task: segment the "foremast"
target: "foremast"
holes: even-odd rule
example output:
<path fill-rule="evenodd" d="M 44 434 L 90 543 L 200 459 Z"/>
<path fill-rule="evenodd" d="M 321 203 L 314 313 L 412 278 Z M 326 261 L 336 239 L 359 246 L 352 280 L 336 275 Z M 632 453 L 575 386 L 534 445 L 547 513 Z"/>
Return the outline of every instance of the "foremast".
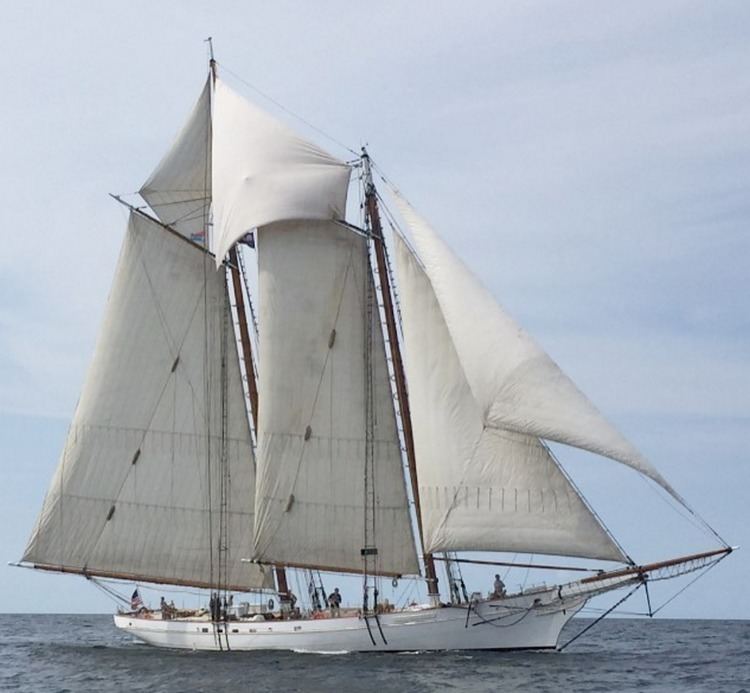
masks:
<path fill-rule="evenodd" d="M 362 161 L 364 177 L 366 222 L 369 227 L 375 253 L 377 270 L 380 283 L 387 333 L 393 366 L 399 414 L 402 426 L 410 480 L 417 524 L 419 546 L 422 553 L 428 594 L 432 602 L 439 602 L 438 580 L 432 554 L 424 551 L 424 545 L 421 506 L 410 409 L 404 369 L 399 340 L 393 303 L 381 221 L 379 212 L 377 193 L 372 177 L 371 165 L 368 153 L 363 146 L 362 151 Z"/>

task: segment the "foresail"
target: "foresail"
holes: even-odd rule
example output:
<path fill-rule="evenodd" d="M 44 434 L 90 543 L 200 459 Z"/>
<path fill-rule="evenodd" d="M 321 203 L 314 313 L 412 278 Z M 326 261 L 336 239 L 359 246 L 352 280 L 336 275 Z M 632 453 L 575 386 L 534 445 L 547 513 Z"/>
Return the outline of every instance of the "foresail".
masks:
<path fill-rule="evenodd" d="M 258 559 L 282 564 L 312 566 L 348 571 L 361 571 L 365 512 L 364 497 L 367 352 L 365 342 L 368 282 L 372 290 L 365 239 L 335 222 L 281 222 L 258 230 L 260 322 L 260 353 L 258 471 L 255 539 Z M 374 340 L 371 356 L 374 413 L 375 517 L 378 569 L 381 573 L 416 574 L 418 567 L 408 508 L 398 435 L 382 333 L 375 301 L 370 317 Z"/>
<path fill-rule="evenodd" d="M 205 236 L 209 205 L 211 201 L 211 171 L 210 167 L 211 147 L 210 84 L 207 80 L 190 116 L 170 148 L 139 192 L 162 222 L 189 238 L 203 245 L 208 241 Z"/>
<path fill-rule="evenodd" d="M 223 270 L 216 272 L 212 257 L 135 213 L 130 219 L 98 343 L 58 467 L 23 560 L 43 566 L 96 575 L 127 576 L 135 579 L 203 586 L 228 585 L 240 590 L 272 585 L 272 576 L 257 566 L 239 561 L 253 554 L 255 472 L 250 432 Z M 222 481 L 228 482 L 226 530 L 221 529 Z M 219 541 L 227 544 L 227 553 L 219 556 Z M 226 406 L 226 429 L 222 430 L 222 406 Z"/>
<path fill-rule="evenodd" d="M 216 235 L 214 247 L 217 263 L 222 261 L 232 244 L 252 229 L 279 221 L 309 219 L 344 219 L 350 168 L 315 145 L 299 137 L 283 124 L 241 97 L 217 78 L 215 84 L 213 118 L 213 206 Z"/>
<path fill-rule="evenodd" d="M 625 561 L 625 556 L 596 519 L 539 440 L 535 437 L 488 427 L 468 385 L 430 281 L 402 240 L 395 234 L 396 255 L 405 345 L 405 366 L 408 379 L 419 483 L 425 548 L 427 552 L 477 550 L 539 553 Z"/>
<path fill-rule="evenodd" d="M 487 425 L 570 445 L 605 456 L 629 466 L 654 480 L 682 503 L 681 498 L 661 475 L 601 414 L 557 365 L 501 307 L 462 262 L 401 196 L 395 195 L 396 202 L 413 235 L 415 246 L 436 296 L 465 377 Z"/>

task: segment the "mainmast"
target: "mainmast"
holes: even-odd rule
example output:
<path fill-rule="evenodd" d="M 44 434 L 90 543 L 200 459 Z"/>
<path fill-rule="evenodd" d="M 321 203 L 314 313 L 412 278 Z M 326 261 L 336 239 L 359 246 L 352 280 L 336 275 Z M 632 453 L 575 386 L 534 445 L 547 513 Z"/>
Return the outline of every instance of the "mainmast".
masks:
<path fill-rule="evenodd" d="M 362 151 L 362 160 L 364 171 L 365 197 L 365 210 L 369 220 L 382 296 L 388 337 L 393 364 L 397 395 L 406 451 L 408 467 L 414 502 L 420 545 L 422 550 L 428 593 L 433 602 L 439 600 L 438 581 L 432 554 L 424 552 L 421 509 L 414 443 L 408 395 L 396 324 L 382 229 L 379 212 L 376 189 L 373 182 L 369 156 L 363 146 Z"/>
<path fill-rule="evenodd" d="M 253 426 L 257 436 L 258 428 L 258 398 L 257 379 L 248 324 L 237 248 L 236 244 L 229 250 L 230 270 L 234 293 L 239 327 L 243 361 L 247 380 Z M 285 568 L 281 566 L 274 566 L 277 585 L 277 591 L 282 608 L 289 603 L 289 591 Z M 215 84 L 216 76 L 216 68 L 211 37 L 208 38 L 210 58 L 209 63 L 213 85 Z"/>

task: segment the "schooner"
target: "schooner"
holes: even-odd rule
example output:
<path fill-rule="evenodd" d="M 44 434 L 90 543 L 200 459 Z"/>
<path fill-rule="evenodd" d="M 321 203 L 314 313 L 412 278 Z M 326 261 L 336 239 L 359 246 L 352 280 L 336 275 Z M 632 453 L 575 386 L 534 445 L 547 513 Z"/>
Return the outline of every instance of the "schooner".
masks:
<path fill-rule="evenodd" d="M 650 581 L 708 568 L 733 551 L 717 534 L 718 549 L 639 566 L 608 531 L 552 454 L 548 441 L 579 448 L 627 466 L 658 485 L 693 513 L 669 482 L 613 427 L 529 335 L 513 321 L 460 259 L 396 189 L 390 189 L 404 225 L 393 224 L 390 252 L 381 218 L 384 209 L 367 152 L 350 162 L 339 160 L 237 94 L 219 77 L 212 57 L 208 78 L 188 121 L 139 193 L 148 206 L 132 207 L 98 342 L 59 462 L 21 565 L 83 576 L 210 589 L 217 604 L 231 592 L 274 592 L 281 603 L 259 610 L 215 608 L 188 613 L 136 609 L 116 614 L 115 626 L 152 645 L 209 650 L 282 649 L 328 651 L 558 648 L 561 629 L 593 596 L 614 590 L 634 590 Z M 613 567 L 564 584 L 486 596 L 466 590 L 455 569 L 474 551 L 539 554 L 609 561 Z M 324 572 L 361 575 L 362 605 L 332 618 L 314 578 Z M 430 601 L 397 609 L 380 597 L 382 581 L 421 575 Z M 300 571 L 311 584 L 311 610 L 295 610 L 288 581 L 289 571 Z M 347 199 L 353 167 L 360 173 L 362 220 L 346 221 Z M 257 263 L 257 316 L 247 287 L 243 246 L 252 245 Z M 444 565 L 448 584 L 442 602 L 436 565 Z"/>

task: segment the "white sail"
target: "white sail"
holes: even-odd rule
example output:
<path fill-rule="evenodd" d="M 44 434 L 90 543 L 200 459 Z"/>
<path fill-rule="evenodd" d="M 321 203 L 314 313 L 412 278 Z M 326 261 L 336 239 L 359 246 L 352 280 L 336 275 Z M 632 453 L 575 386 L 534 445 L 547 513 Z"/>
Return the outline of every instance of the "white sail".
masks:
<path fill-rule="evenodd" d="M 229 314 L 224 271 L 216 272 L 211 256 L 145 218 L 132 214 L 98 342 L 58 468 L 23 559 L 31 563 L 69 571 L 177 584 L 213 586 L 219 581 L 240 590 L 272 585 L 259 567 L 239 561 L 253 554 L 254 461 L 232 323 Z M 221 515 L 222 481 L 229 478 L 226 515 Z M 227 542 L 228 552 L 219 556 L 219 541 Z M 226 416 L 225 437 L 222 433 L 222 407 Z M 228 572 L 221 567 L 225 557 Z"/>
<path fill-rule="evenodd" d="M 374 335 L 372 351 L 366 349 L 367 286 L 371 283 L 365 239 L 335 222 L 281 222 L 260 229 L 258 243 L 260 319 L 260 351 L 258 473 L 256 504 L 256 555 L 260 560 L 349 571 L 361 571 L 365 510 L 365 392 L 368 352 L 372 365 L 376 510 L 376 543 L 380 572 L 397 574 L 418 573 L 387 365 L 376 303 L 370 317 Z"/>
<path fill-rule="evenodd" d="M 410 405 L 415 445 L 425 547 L 427 552 L 469 550 L 528 552 L 625 561 L 625 556 L 598 522 L 537 438 L 488 427 L 467 383 L 436 297 L 429 280 L 403 241 L 395 235 L 397 265 L 405 345 L 405 366 L 409 385 Z"/>
<path fill-rule="evenodd" d="M 211 145 L 210 86 L 208 80 L 187 121 L 170 148 L 139 192 L 162 222 L 188 237 L 204 244 L 208 210 L 211 199 L 211 172 L 210 167 Z"/>
<path fill-rule="evenodd" d="M 395 200 L 413 235 L 415 246 L 437 298 L 466 379 L 488 425 L 578 447 L 613 459 L 631 467 L 655 481 L 682 503 L 681 498 L 658 472 L 603 416 L 557 365 L 501 307 L 464 264 L 400 195 L 396 194 Z"/>
<path fill-rule="evenodd" d="M 217 78 L 215 85 L 214 100 L 213 157 L 214 225 L 216 236 L 214 247 L 217 263 L 221 262 L 232 244 L 252 229 L 278 221 L 309 219 L 344 219 L 350 172 L 349 166 L 333 157 L 315 145 L 301 138 L 283 124 L 241 97 Z"/>

